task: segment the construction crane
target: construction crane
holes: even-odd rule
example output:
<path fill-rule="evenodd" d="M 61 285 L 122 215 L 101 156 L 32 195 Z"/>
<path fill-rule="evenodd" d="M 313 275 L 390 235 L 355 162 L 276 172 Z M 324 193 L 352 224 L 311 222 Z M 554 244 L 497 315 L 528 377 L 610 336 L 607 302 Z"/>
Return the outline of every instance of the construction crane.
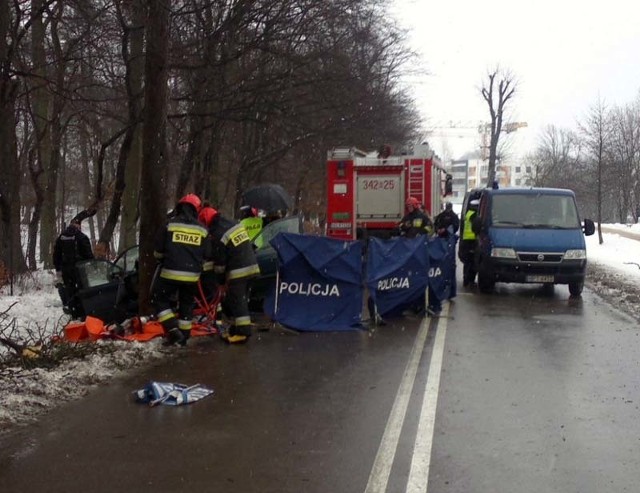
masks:
<path fill-rule="evenodd" d="M 423 141 L 428 140 L 429 137 L 444 137 L 473 138 L 479 134 L 480 136 L 480 146 L 482 155 L 482 159 L 486 159 L 486 149 L 488 149 L 488 143 L 491 130 L 491 123 L 479 121 L 478 122 L 468 121 L 449 121 L 449 122 L 434 126 L 431 130 L 426 132 Z M 527 122 L 509 122 L 502 125 L 502 131 L 508 134 L 514 132 L 520 128 L 528 127 Z M 470 131 L 474 131 L 474 134 L 465 134 L 461 131 Z"/>
<path fill-rule="evenodd" d="M 483 160 L 486 160 L 488 158 L 487 154 L 487 150 L 489 147 L 488 143 L 491 132 L 491 123 L 486 122 L 478 126 L 478 131 L 481 136 L 481 155 Z M 523 128 L 528 126 L 527 122 L 509 122 L 502 125 L 502 131 L 508 134 L 514 132 L 520 128 Z"/>
<path fill-rule="evenodd" d="M 430 127 L 433 129 L 426 132 L 427 136 L 436 134 L 445 136 L 450 135 L 449 130 L 474 130 L 481 134 L 489 133 L 491 128 L 491 124 L 487 122 L 458 122 L 450 121 L 448 125 L 441 125 Z M 510 122 L 503 124 L 502 129 L 505 133 L 510 133 L 515 131 L 520 128 L 526 127 L 528 126 L 527 122 Z M 439 130 L 439 133 L 434 131 Z"/>
<path fill-rule="evenodd" d="M 454 139 L 468 139 L 470 138 L 477 139 L 477 135 L 478 129 L 482 122 L 466 121 L 450 121 L 446 122 L 440 122 L 430 128 L 423 136 L 421 142 L 429 141 L 429 139 L 436 138 L 445 141 L 449 138 Z"/>

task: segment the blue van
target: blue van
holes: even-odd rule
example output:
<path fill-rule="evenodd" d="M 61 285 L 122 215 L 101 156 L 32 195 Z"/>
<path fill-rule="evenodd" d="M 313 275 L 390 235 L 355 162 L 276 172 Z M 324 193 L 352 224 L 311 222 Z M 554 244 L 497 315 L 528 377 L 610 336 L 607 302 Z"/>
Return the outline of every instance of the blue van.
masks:
<path fill-rule="evenodd" d="M 593 220 L 587 219 L 581 222 L 576 204 L 574 192 L 567 189 L 539 188 L 474 189 L 480 200 L 478 212 L 471 227 L 478 237 L 475 255 L 475 264 L 478 275 L 478 287 L 483 292 L 492 292 L 496 282 L 515 283 L 541 283 L 546 285 L 567 284 L 571 296 L 580 296 L 583 289 L 587 261 L 584 235 L 592 235 L 595 231 Z"/>

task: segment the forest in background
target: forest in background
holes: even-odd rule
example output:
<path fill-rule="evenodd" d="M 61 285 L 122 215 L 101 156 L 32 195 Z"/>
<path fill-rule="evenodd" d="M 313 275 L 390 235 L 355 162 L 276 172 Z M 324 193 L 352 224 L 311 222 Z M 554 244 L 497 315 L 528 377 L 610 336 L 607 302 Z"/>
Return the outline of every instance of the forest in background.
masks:
<path fill-rule="evenodd" d="M 609 105 L 600 98 L 585 111 L 585 116 L 578 121 L 575 129 L 549 125 L 539 135 L 538 144 L 532 153 L 525 157 L 525 163 L 531 166 L 532 174 L 529 178 L 529 185 L 540 186 L 570 188 L 575 191 L 583 217 L 591 217 L 599 223 L 637 223 L 640 216 L 640 96 L 627 104 Z M 600 242 L 603 234 L 599 230 Z"/>
<path fill-rule="evenodd" d="M 140 241 L 142 270 L 148 270 L 152 238 L 178 197 L 192 191 L 233 217 L 243 190 L 262 182 L 279 182 L 294 196 L 296 210 L 314 218 L 323 216 L 325 158 L 327 150 L 343 144 L 373 150 L 383 142 L 398 146 L 416 138 L 421 122 L 407 88 L 401 84 L 415 56 L 406 47 L 405 35 L 388 13 L 385 1 L 375 0 L 15 0 L 0 0 L 0 260 L 12 274 L 51 266 L 52 245 L 64 224 L 83 209 L 94 215 L 84 226 L 100 253 L 112 254 Z M 29 235 L 23 242 L 20 230 L 26 227 Z"/>
<path fill-rule="evenodd" d="M 388 3 L 381 0 L 57 0 L 0 0 L 0 273 L 14 275 L 52 265 L 52 244 L 64 225 L 80 211 L 91 217 L 84 224 L 97 252 L 108 257 L 138 242 L 141 247 L 141 286 L 148 286 L 154 263 L 151 255 L 153 238 L 175 201 L 185 193 L 195 192 L 231 217 L 238 210 L 242 192 L 257 183 L 277 182 L 294 196 L 296 212 L 322 222 L 324 216 L 326 150 L 345 145 L 373 151 L 385 143 L 399 149 L 423 136 L 421 119 L 406 82 L 412 73 L 425 73 L 415 53 L 408 49 L 407 34 L 389 14 Z M 640 210 L 640 108 L 637 101 L 615 108 L 598 101 L 574 130 L 549 126 L 540 136 L 538 147 L 524 160 L 533 170 L 530 185 L 574 188 L 583 215 L 599 222 L 637 221 Z"/>

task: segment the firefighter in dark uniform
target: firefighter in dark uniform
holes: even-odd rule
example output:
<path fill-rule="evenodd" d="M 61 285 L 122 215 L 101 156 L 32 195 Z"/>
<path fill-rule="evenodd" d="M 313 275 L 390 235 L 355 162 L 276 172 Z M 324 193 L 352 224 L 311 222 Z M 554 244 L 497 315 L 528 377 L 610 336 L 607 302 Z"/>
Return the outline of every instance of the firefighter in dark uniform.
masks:
<path fill-rule="evenodd" d="M 78 261 L 94 259 L 90 240 L 81 230 L 81 220 L 76 216 L 58 237 L 54 245 L 53 256 L 53 261 L 56 272 L 56 286 L 63 304 L 63 310 L 76 318 L 82 318 L 84 314 L 81 306 L 75 296 L 79 288 L 77 274 L 75 266 Z"/>
<path fill-rule="evenodd" d="M 414 238 L 420 235 L 431 235 L 433 232 L 433 223 L 431 217 L 420 208 L 420 202 L 414 197 L 409 197 L 405 204 L 407 212 L 400 222 L 400 235 L 407 238 Z M 430 287 L 429 289 L 429 305 L 427 308 L 429 313 L 438 313 L 442 310 L 436 297 L 432 295 Z M 425 307 L 423 298 L 413 306 L 413 310 L 417 313 L 423 312 Z"/>
<path fill-rule="evenodd" d="M 471 200 L 467 211 L 465 215 L 461 241 L 460 242 L 458 255 L 463 264 L 463 286 L 467 287 L 475 282 L 476 273 L 475 268 L 475 263 L 476 235 L 472 229 L 472 223 L 477 213 L 479 202 L 478 200 Z"/>
<path fill-rule="evenodd" d="M 402 218 L 399 226 L 401 235 L 408 238 L 413 238 L 419 235 L 424 234 L 430 235 L 433 231 L 433 223 L 429 215 L 421 210 L 419 201 L 414 197 L 409 197 L 406 201 L 407 214 Z"/>
<path fill-rule="evenodd" d="M 216 209 L 207 206 L 202 209 L 199 216 L 201 223 L 207 226 L 212 244 L 211 257 L 207 259 L 203 268 L 205 277 L 211 278 L 210 272 L 213 270 L 217 285 L 225 285 L 225 294 L 222 304 L 223 311 L 231 320 L 231 325 L 228 330 L 221 334 L 224 340 L 229 343 L 234 344 L 246 342 L 251 333 L 252 324 L 248 304 L 248 281 L 260 273 L 253 247 L 248 234 L 243 225 L 222 216 Z"/>
<path fill-rule="evenodd" d="M 159 270 L 152 289 L 152 302 L 156 310 L 158 320 L 164 327 L 166 339 L 165 345 L 178 344 L 184 346 L 190 337 L 195 297 L 198 291 L 197 284 L 199 280 L 204 259 L 209 250 L 207 237 L 209 232 L 198 222 L 198 215 L 201 205 L 199 197 L 194 194 L 188 194 L 179 200 L 176 206 L 175 214 L 161 230 L 156 239 L 154 255 L 160 263 Z M 174 308 L 177 295 L 177 314 Z"/>

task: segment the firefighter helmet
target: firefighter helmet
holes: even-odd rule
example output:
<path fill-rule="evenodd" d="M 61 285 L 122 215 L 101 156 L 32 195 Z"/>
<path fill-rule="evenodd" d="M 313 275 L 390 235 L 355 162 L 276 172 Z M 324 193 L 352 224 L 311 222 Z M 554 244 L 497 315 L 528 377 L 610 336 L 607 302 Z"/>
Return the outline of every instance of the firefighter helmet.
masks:
<path fill-rule="evenodd" d="M 204 225 L 209 226 L 214 218 L 218 213 L 218 211 L 212 207 L 208 206 L 203 207 L 198 216 L 198 220 Z"/>
<path fill-rule="evenodd" d="M 418 208 L 420 204 L 420 202 L 414 197 L 408 197 L 405 204 L 407 207 L 411 206 L 415 208 Z"/>
<path fill-rule="evenodd" d="M 194 207 L 197 213 L 198 212 L 199 212 L 202 204 L 200 199 L 197 195 L 193 194 L 188 194 L 184 196 L 178 201 L 178 204 L 188 204 Z"/>

